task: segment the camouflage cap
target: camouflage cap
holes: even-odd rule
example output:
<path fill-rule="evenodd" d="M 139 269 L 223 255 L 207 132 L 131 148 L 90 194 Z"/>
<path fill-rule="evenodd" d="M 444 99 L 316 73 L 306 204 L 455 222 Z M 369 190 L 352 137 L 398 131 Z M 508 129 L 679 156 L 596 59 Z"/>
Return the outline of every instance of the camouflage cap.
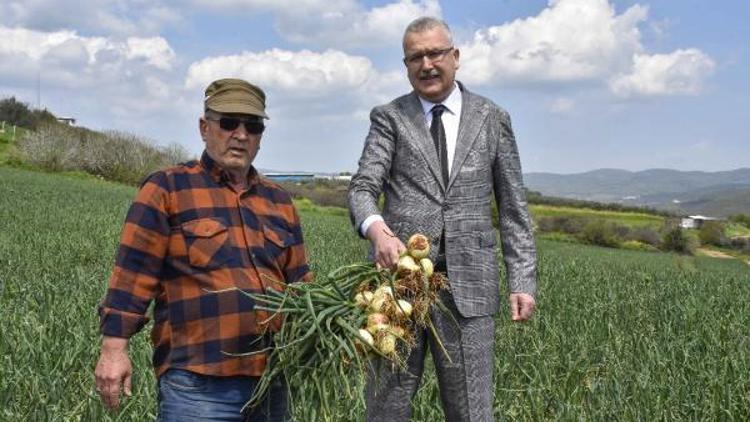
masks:
<path fill-rule="evenodd" d="M 205 89 L 204 108 L 223 113 L 234 113 L 254 115 L 260 116 L 267 119 L 268 117 L 265 111 L 265 94 L 260 88 L 241 79 L 221 79 L 213 82 Z"/>

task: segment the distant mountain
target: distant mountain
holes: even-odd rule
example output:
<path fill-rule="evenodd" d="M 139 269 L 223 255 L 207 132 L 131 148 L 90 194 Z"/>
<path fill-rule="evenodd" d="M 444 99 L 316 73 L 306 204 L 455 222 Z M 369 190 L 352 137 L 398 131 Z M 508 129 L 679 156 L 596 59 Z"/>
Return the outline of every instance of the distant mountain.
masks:
<path fill-rule="evenodd" d="M 682 171 L 666 169 L 653 169 L 636 172 L 614 169 L 602 169 L 576 174 L 530 173 L 523 175 L 528 188 L 546 195 L 604 202 L 624 203 L 629 205 L 646 206 L 689 214 L 703 214 L 720 217 L 740 213 L 750 213 L 750 167 L 735 170 L 718 172 Z"/>

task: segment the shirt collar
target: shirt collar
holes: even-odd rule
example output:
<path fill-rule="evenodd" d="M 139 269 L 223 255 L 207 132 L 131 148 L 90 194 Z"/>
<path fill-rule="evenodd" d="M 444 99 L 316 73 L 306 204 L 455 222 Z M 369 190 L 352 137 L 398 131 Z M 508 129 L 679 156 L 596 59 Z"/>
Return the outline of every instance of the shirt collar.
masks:
<path fill-rule="evenodd" d="M 229 184 L 230 180 L 229 174 L 222 168 L 209 155 L 206 150 L 204 150 L 201 157 L 200 162 L 202 166 L 210 176 L 216 183 L 222 183 Z M 251 165 L 247 175 L 248 188 L 258 182 L 258 171 Z"/>
<path fill-rule="evenodd" d="M 460 88 L 454 80 L 454 87 L 449 95 L 441 104 L 445 106 L 448 112 L 453 114 L 457 114 L 461 107 L 461 101 L 462 101 Z M 439 103 L 434 103 L 424 99 L 418 96 L 419 99 L 422 106 L 424 115 L 426 116 L 430 114 L 433 107 Z"/>

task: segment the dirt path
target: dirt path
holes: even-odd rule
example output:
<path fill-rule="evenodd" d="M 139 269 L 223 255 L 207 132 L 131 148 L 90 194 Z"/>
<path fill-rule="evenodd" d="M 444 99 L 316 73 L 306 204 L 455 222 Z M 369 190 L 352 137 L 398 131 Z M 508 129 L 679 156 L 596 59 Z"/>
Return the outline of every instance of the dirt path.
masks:
<path fill-rule="evenodd" d="M 730 259 L 734 258 L 734 257 L 725 253 L 718 251 L 702 248 L 698 248 L 696 251 L 698 255 L 706 256 L 710 257 L 719 258 Z M 747 263 L 750 265 L 750 262 Z"/>

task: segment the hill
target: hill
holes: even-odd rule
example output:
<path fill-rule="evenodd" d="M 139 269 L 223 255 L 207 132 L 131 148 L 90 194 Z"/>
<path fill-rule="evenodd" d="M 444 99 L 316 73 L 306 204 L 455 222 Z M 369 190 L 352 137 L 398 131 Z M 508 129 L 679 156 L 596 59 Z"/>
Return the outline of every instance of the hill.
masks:
<path fill-rule="evenodd" d="M 546 195 L 604 202 L 611 202 L 651 207 L 687 214 L 697 213 L 723 217 L 733 214 L 750 212 L 750 167 L 718 172 L 684 171 L 665 169 L 654 169 L 635 172 L 613 169 L 602 169 L 576 174 L 529 173 L 524 176 L 528 188 Z"/>

